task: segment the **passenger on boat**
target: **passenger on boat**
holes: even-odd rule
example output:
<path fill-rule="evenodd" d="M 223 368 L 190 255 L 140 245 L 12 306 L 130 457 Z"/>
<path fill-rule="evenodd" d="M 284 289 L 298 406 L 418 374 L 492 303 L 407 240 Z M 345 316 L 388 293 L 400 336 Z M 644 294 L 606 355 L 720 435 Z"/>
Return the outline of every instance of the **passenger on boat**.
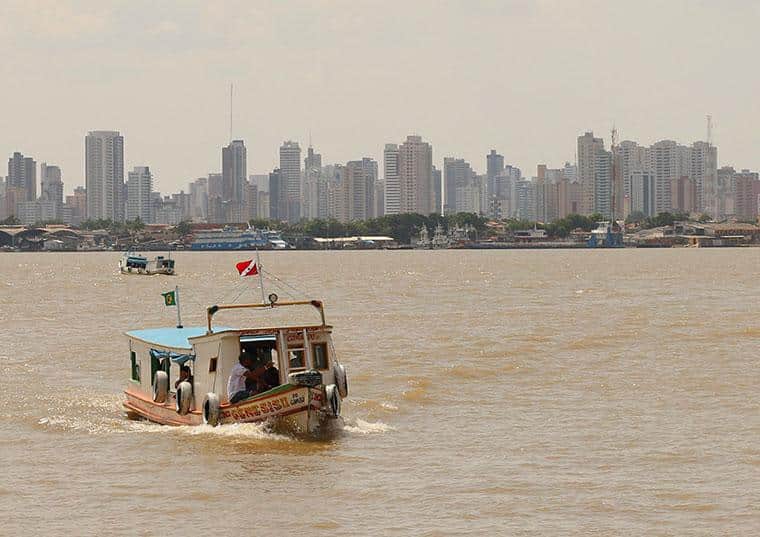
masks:
<path fill-rule="evenodd" d="M 261 376 L 259 381 L 260 391 L 266 391 L 280 385 L 279 371 L 274 365 L 271 361 L 266 365 L 266 369 Z"/>
<path fill-rule="evenodd" d="M 255 387 L 258 377 L 263 373 L 260 371 L 252 371 L 251 369 L 254 365 L 254 361 L 250 354 L 244 352 L 239 355 L 239 363 L 233 366 L 228 382 L 227 391 L 230 403 L 235 403 L 252 396 L 256 393 L 256 389 L 249 389 L 246 385 L 247 381 L 251 381 Z"/>
<path fill-rule="evenodd" d="M 186 365 L 180 365 L 180 372 L 178 380 L 175 383 L 175 389 L 177 389 L 180 383 L 184 381 L 189 382 L 192 386 L 193 380 L 191 373 L 190 367 Z"/>

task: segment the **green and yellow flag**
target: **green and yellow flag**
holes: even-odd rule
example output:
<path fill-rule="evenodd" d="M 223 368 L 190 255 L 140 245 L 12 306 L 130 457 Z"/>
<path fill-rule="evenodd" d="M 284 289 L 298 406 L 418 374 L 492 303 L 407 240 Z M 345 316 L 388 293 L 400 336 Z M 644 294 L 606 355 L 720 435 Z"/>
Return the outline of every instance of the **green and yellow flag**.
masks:
<path fill-rule="evenodd" d="M 161 293 L 164 298 L 165 306 L 176 306 L 176 300 L 175 291 L 169 291 L 171 292 Z"/>

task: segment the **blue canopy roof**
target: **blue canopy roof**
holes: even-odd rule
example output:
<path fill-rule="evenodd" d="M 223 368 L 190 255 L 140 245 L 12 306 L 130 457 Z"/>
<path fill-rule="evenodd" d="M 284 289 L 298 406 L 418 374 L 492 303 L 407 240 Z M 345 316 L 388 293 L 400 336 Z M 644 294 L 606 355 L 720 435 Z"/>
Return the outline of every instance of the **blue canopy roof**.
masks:
<path fill-rule="evenodd" d="M 154 345 L 165 347 L 190 350 L 192 346 L 188 339 L 206 334 L 207 329 L 204 325 L 199 327 L 171 328 L 159 328 L 128 331 L 126 335 Z M 214 333 L 235 329 L 226 327 L 214 327 Z"/>

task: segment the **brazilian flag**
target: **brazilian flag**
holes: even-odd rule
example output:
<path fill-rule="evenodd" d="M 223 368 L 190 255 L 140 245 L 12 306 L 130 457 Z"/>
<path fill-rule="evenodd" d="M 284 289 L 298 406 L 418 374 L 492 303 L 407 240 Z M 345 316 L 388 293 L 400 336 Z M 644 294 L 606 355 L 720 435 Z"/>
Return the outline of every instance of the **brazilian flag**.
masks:
<path fill-rule="evenodd" d="M 169 291 L 171 292 L 161 293 L 164 298 L 165 306 L 176 306 L 176 300 L 175 291 Z"/>

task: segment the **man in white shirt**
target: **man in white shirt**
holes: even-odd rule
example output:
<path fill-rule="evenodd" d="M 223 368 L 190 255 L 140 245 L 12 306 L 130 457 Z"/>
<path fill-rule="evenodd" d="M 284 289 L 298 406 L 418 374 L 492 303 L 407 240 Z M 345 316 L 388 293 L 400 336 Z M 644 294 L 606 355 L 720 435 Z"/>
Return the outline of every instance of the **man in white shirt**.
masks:
<path fill-rule="evenodd" d="M 235 364 L 232 368 L 227 387 L 227 392 L 230 403 L 235 403 L 251 396 L 255 393 L 246 389 L 246 378 L 256 382 L 257 377 L 256 373 L 250 370 L 254 363 L 253 358 L 244 352 L 239 355 L 239 363 Z"/>

